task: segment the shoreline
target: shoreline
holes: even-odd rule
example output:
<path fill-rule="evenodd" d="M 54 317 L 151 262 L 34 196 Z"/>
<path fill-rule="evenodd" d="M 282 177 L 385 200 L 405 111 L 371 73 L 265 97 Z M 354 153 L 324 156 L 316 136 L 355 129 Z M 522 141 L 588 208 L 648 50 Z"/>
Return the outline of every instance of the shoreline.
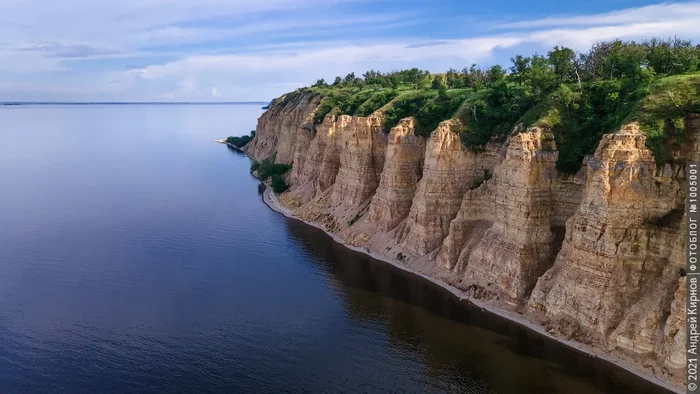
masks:
<path fill-rule="evenodd" d="M 238 151 L 238 152 L 245 153 L 242 149 L 234 145 L 227 142 L 226 141 L 225 139 L 222 139 L 218 140 L 214 140 L 214 142 L 224 144 Z"/>
<path fill-rule="evenodd" d="M 669 382 L 661 379 L 651 373 L 647 373 L 636 368 L 629 362 L 613 355 L 607 354 L 600 350 L 576 341 L 562 338 L 550 334 L 544 327 L 534 323 L 513 312 L 504 310 L 467 296 L 462 290 L 422 273 L 388 257 L 348 244 L 341 238 L 335 234 L 329 232 L 320 225 L 304 220 L 293 215 L 292 211 L 282 206 L 277 199 L 271 188 L 267 187 L 262 196 L 263 203 L 270 209 L 291 219 L 297 220 L 321 230 L 331 237 L 334 241 L 351 250 L 365 254 L 375 259 L 389 264 L 408 273 L 418 276 L 448 291 L 460 301 L 466 301 L 486 312 L 493 314 L 559 343 L 582 353 L 612 364 L 649 382 L 669 391 L 680 394 L 684 391 L 682 387 L 676 387 Z"/>

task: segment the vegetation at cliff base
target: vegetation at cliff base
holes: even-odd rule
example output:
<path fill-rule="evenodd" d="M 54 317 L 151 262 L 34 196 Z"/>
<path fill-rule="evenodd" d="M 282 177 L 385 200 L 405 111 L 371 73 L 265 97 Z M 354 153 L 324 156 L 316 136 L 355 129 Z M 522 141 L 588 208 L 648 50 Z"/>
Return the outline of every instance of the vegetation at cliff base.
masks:
<path fill-rule="evenodd" d="M 231 136 L 226 139 L 226 142 L 237 147 L 237 148 L 241 148 L 248 144 L 255 136 L 255 130 L 252 130 L 249 135 L 245 135 L 240 137 L 237 137 Z"/>
<path fill-rule="evenodd" d="M 282 176 L 278 174 L 274 174 L 271 179 L 271 186 L 274 192 L 278 194 L 287 191 L 289 187 Z"/>
<path fill-rule="evenodd" d="M 257 178 L 262 181 L 264 181 L 271 177 L 271 187 L 275 193 L 281 193 L 287 190 L 288 186 L 282 176 L 292 168 L 292 165 L 275 163 L 276 157 L 276 152 L 268 158 L 261 161 L 263 162 L 253 162 L 250 169 L 251 173 L 257 171 Z"/>
<path fill-rule="evenodd" d="M 272 176 L 277 175 L 283 175 L 293 167 L 288 164 L 279 164 L 275 163 L 276 155 L 275 152 L 272 156 L 259 162 L 253 162 L 250 168 L 251 172 L 257 171 L 257 178 L 263 181 L 266 180 Z"/>
<path fill-rule="evenodd" d="M 314 114 L 314 124 L 320 124 L 328 114 L 363 116 L 374 114 L 382 117 L 386 133 L 406 116 L 416 119 L 416 134 L 427 137 L 443 120 L 456 119 L 461 129 L 462 141 L 467 148 L 479 151 L 490 141 L 503 142 L 517 124 L 541 127 L 552 137 L 548 144 L 559 151 L 557 166 L 561 171 L 572 173 L 579 169 L 585 155 L 593 153 L 603 134 L 616 131 L 624 123 L 636 120 L 647 137 L 647 144 L 660 164 L 671 161 L 673 152 L 685 141 L 684 117 L 689 113 L 700 113 L 700 46 L 678 38 L 662 40 L 654 38 L 643 42 L 610 41 L 596 44 L 585 53 L 578 53 L 569 48 L 556 46 L 545 54 L 519 55 L 513 57 L 507 69 L 500 65 L 483 68 L 474 65 L 437 74 L 415 68 L 384 73 L 371 70 L 359 77 L 352 73 L 328 83 L 324 79 L 294 93 L 313 92 L 322 98 Z"/>

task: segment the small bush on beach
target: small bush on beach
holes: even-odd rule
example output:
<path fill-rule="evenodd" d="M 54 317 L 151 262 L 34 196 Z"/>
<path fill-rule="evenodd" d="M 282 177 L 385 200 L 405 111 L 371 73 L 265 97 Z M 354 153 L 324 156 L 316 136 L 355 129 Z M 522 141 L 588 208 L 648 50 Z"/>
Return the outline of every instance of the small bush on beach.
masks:
<path fill-rule="evenodd" d="M 292 168 L 292 165 L 286 164 L 279 164 L 275 163 L 276 153 L 273 154 L 273 155 L 259 163 L 254 161 L 251 167 L 251 172 L 257 171 L 257 176 L 259 180 L 264 181 L 269 178 L 275 175 L 283 175 Z"/>
<path fill-rule="evenodd" d="M 276 174 L 272 176 L 272 180 L 271 185 L 274 192 L 278 194 L 287 191 L 289 187 L 282 176 L 278 174 Z"/>

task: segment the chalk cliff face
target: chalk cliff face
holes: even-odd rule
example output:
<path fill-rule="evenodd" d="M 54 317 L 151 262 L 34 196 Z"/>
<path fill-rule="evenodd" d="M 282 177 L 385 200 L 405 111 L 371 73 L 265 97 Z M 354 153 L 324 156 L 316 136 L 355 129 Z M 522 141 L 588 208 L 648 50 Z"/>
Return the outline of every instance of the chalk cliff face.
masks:
<path fill-rule="evenodd" d="M 450 121 L 443 121 L 427 141 L 423 171 L 423 176 L 418 184 L 416 193 L 404 228 L 400 229 L 397 239 L 405 251 L 415 256 L 421 256 L 439 247 L 449 230 L 450 222 L 456 215 L 466 190 L 487 171 L 491 170 L 500 157 L 493 153 L 474 153 L 463 148 L 456 126 Z"/>
<path fill-rule="evenodd" d="M 380 112 L 367 117 L 328 115 L 320 125 L 311 122 L 319 97 L 305 93 L 296 95 L 281 105 L 275 105 L 260 118 L 256 136 L 246 151 L 257 161 L 277 153 L 276 161 L 294 164 L 286 179 L 292 188 L 277 198 L 298 217 L 318 223 L 348 243 L 385 256 L 465 291 L 468 296 L 514 312 L 557 335 L 584 342 L 602 351 L 613 353 L 676 383 L 683 380 L 685 331 L 684 231 L 683 220 L 685 194 L 683 161 L 700 157 L 697 132 L 700 128 L 700 115 L 687 115 L 685 128 L 689 141 L 676 155 L 676 164 L 658 166 L 636 123 L 603 137 L 595 153 L 586 158 L 578 174 L 561 174 L 556 167 L 558 152 L 549 130 L 517 127 L 504 144 L 491 143 L 480 153 L 465 148 L 458 133 L 463 127 L 456 120 L 442 122 L 429 138 L 416 136 L 414 119 L 406 118 L 385 135 Z"/>

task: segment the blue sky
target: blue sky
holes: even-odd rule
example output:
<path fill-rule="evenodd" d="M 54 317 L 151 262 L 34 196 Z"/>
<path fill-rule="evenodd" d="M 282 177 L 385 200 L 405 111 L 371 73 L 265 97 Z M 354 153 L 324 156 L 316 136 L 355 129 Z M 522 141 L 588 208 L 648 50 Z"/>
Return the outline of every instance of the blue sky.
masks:
<path fill-rule="evenodd" d="M 678 36 L 696 41 L 700 40 L 700 1 L 668 3 L 622 0 L 560 1 L 369 0 L 0 0 L 0 101 L 226 101 L 267 100 L 321 78 L 329 79 L 353 71 L 359 74 L 369 69 L 388 71 L 399 68 L 418 67 L 440 72 L 450 67 L 460 68 L 475 63 L 486 66 L 496 63 L 507 64 L 514 54 L 546 53 L 553 45 L 564 45 L 582 51 L 599 40 Z"/>

